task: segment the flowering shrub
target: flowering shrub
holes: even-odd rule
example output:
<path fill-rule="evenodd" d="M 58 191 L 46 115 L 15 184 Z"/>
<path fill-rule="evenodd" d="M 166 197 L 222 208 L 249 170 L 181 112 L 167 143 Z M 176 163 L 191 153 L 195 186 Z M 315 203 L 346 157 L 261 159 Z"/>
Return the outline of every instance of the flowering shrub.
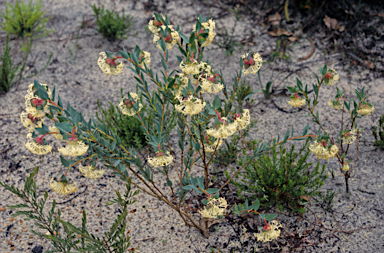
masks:
<path fill-rule="evenodd" d="M 242 74 L 256 74 L 263 64 L 259 53 L 249 53 L 240 57 L 240 70 L 234 79 L 234 84 L 229 91 L 221 72 L 215 70 L 209 62 L 203 60 L 204 48 L 210 45 L 215 35 L 215 22 L 199 15 L 191 32 L 189 38 L 180 32 L 179 25 L 175 28 L 170 24 L 168 17 L 155 13 L 148 26 L 154 37 L 154 43 L 161 52 L 162 78 L 158 77 L 148 65 L 152 63 L 149 55 L 137 46 L 133 52 L 128 53 L 124 48 L 118 52 L 102 52 L 97 62 L 102 72 L 108 75 L 118 75 L 127 67 L 134 72 L 138 87 L 154 117 L 155 131 L 150 131 L 142 109 L 143 105 L 138 98 L 138 94 L 128 91 L 126 96 L 119 102 L 119 109 L 128 117 L 136 117 L 140 122 L 154 154 L 147 158 L 149 166 L 145 166 L 142 159 L 136 156 L 136 149 L 124 147 L 118 135 L 104 124 L 93 119 L 85 120 L 82 114 L 69 105 L 65 108 L 60 96 L 56 97 L 55 90 L 37 82 L 31 84 L 26 96 L 26 113 L 30 114 L 36 126 L 33 132 L 29 123 L 29 140 L 26 145 L 32 153 L 42 155 L 51 152 L 52 147 L 45 137 L 56 136 L 66 147 L 59 148 L 61 164 L 68 169 L 60 180 L 51 180 L 51 188 L 60 194 L 69 194 L 76 190 L 76 184 L 69 178 L 71 169 L 77 166 L 85 177 L 96 178 L 104 172 L 95 170 L 96 163 L 102 164 L 125 182 L 134 174 L 134 178 L 144 183 L 145 188 L 132 181 L 132 184 L 148 194 L 163 201 L 178 213 L 186 224 L 200 230 L 205 237 L 209 237 L 209 227 L 213 220 L 226 215 L 227 202 L 224 197 L 220 197 L 220 191 L 238 172 L 263 153 L 290 140 L 299 140 L 306 137 L 317 137 L 313 152 L 322 157 L 328 152 L 329 156 L 341 159 L 338 148 L 326 143 L 328 136 L 307 135 L 308 125 L 300 136 L 293 138 L 293 128 L 290 139 L 288 130 L 282 141 L 275 140 L 256 146 L 242 157 L 244 162 L 221 188 L 209 188 L 210 183 L 209 166 L 215 153 L 224 140 L 244 130 L 250 123 L 250 114 L 248 110 L 232 106 Z M 232 212 L 237 215 L 247 212 L 255 212 L 266 225 L 260 229 L 260 240 L 266 241 L 278 237 L 280 225 L 276 222 L 267 223 L 278 216 L 274 214 L 262 214 L 257 211 L 260 205 L 258 199 L 250 206 L 247 199 L 245 203 L 232 206 Z M 186 206 L 185 200 L 191 189 L 208 197 L 201 202 L 206 206 L 200 213 L 200 222 L 196 221 Z M 161 172 L 172 195 L 171 200 L 158 188 L 153 179 L 153 172 L 155 168 Z M 177 58 L 181 72 L 175 74 L 168 69 L 169 50 L 179 48 L 180 54 Z M 180 166 L 176 165 L 175 147 L 170 146 L 170 133 L 174 129 L 179 136 L 178 147 L 180 151 Z M 288 87 L 294 94 L 293 98 L 297 99 L 299 91 L 306 96 L 306 102 L 311 103 L 307 95 L 307 86 L 305 92 L 298 80 L 298 87 Z M 335 75 L 329 77 L 326 67 L 321 69 L 322 78 L 315 91 L 317 97 L 321 84 L 326 80 L 335 79 Z M 217 93 L 222 92 L 224 104 L 217 94 L 212 104 L 204 98 L 205 93 Z M 198 161 L 202 164 L 204 175 L 200 177 L 193 175 Z M 173 127 L 169 110 L 177 112 L 177 128 Z M 170 169 L 176 170 L 178 182 L 174 183 L 169 176 Z M 150 94 L 148 87 L 148 79 L 157 86 L 157 90 Z M 53 123 L 55 128 L 46 127 L 47 118 Z M 364 91 L 359 95 L 361 105 L 364 95 Z M 295 106 L 304 106 L 300 100 Z M 315 97 L 314 106 L 318 103 Z"/>

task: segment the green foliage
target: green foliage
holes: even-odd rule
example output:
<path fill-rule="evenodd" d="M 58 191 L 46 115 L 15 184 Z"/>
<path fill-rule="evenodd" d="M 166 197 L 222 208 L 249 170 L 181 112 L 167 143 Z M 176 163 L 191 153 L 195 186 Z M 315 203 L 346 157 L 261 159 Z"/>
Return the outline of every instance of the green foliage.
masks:
<path fill-rule="evenodd" d="M 256 125 L 257 121 L 255 121 L 250 123 L 246 128 L 242 130 L 242 138 L 238 135 L 232 135 L 231 138 L 231 142 L 226 141 L 228 140 L 223 140 L 226 145 L 226 147 L 221 147 L 216 151 L 215 156 L 212 160 L 212 161 L 220 166 L 226 166 L 232 163 L 236 162 L 238 153 L 240 152 L 238 145 L 241 140 L 244 145 L 250 146 L 253 142 L 244 142 L 244 140 L 249 134 L 250 130 L 256 127 Z M 256 131 L 258 131 L 257 128 Z"/>
<path fill-rule="evenodd" d="M 100 118 L 98 112 L 96 112 L 97 120 L 106 124 L 108 128 L 113 130 L 121 140 L 123 145 L 126 147 L 131 147 L 141 149 L 148 144 L 145 135 L 141 122 L 134 116 L 129 117 L 123 114 L 119 108 L 114 106 L 111 102 L 109 102 L 110 106 L 106 111 L 100 104 L 97 100 L 97 106 L 101 111 Z M 152 122 L 150 114 L 147 118 L 148 122 Z M 146 104 L 142 110 L 149 112 L 146 108 Z M 149 126 L 153 126 L 150 123 Z"/>
<path fill-rule="evenodd" d="M 2 186 L 23 200 L 23 204 L 8 206 L 9 209 L 19 209 L 26 208 L 26 210 L 17 210 L 12 216 L 14 217 L 22 215 L 28 217 L 24 220 L 34 220 L 36 225 L 41 229 L 50 233 L 43 233 L 32 230 L 32 233 L 38 236 L 43 237 L 51 241 L 56 250 L 47 252 L 98 252 L 102 253 L 107 252 L 126 253 L 130 245 L 130 237 L 126 235 L 126 220 L 128 212 L 127 207 L 137 200 L 132 201 L 127 199 L 138 194 L 138 190 L 131 194 L 131 181 L 127 179 L 126 191 L 122 199 L 120 192 L 116 191 L 117 197 L 110 204 L 118 203 L 120 207 L 118 210 L 118 215 L 108 232 L 104 233 L 104 236 L 98 237 L 88 232 L 86 226 L 86 213 L 83 209 L 82 227 L 78 228 L 70 223 L 61 219 L 61 213 L 59 208 L 56 208 L 56 202 L 54 199 L 50 209 L 45 206 L 48 196 L 47 190 L 42 199 L 38 199 L 36 186 L 36 182 L 33 178 L 38 172 L 38 167 L 35 167 L 33 171 L 27 179 L 24 185 L 24 189 L 17 189 L 14 185 L 9 186 L 4 182 L 0 182 Z M 128 250 L 134 252 L 134 248 Z M 45 210 L 49 210 L 46 214 Z"/>
<path fill-rule="evenodd" d="M 26 64 L 27 59 L 31 51 L 33 39 L 33 37 L 29 37 L 29 43 L 25 43 L 25 48 L 20 51 L 24 51 L 23 56 L 22 62 L 18 64 L 13 65 L 12 58 L 10 55 L 11 49 L 9 45 L 9 35 L 8 33 L 5 46 L 2 50 L 0 57 L 1 64 L 0 65 L 0 93 L 4 93 L 8 92 L 13 85 L 20 82 L 20 80 L 27 78 L 32 77 L 44 71 L 48 67 L 53 55 L 52 51 L 44 67 L 30 75 L 23 77 L 24 71 Z M 17 76 L 16 80 L 13 79 Z"/>
<path fill-rule="evenodd" d="M 9 45 L 9 35 L 7 35 L 6 44 L 2 51 L 0 58 L 1 62 L 0 69 L 0 91 L 1 93 L 5 93 L 9 91 L 13 84 L 13 80 L 20 66 L 21 65 L 15 66 L 13 66 L 12 60 L 10 56 L 10 51 L 11 49 Z"/>
<path fill-rule="evenodd" d="M 319 169 L 319 161 L 315 169 L 311 170 L 309 168 L 312 163 L 307 164 L 306 159 L 310 152 L 307 147 L 309 139 L 307 139 L 306 143 L 301 149 L 299 153 L 294 153 L 294 145 L 292 146 L 291 151 L 286 154 L 286 150 L 280 146 L 280 160 L 277 160 L 276 151 L 276 147 L 272 147 L 272 160 L 269 156 L 269 152 L 260 156 L 257 161 L 251 161 L 250 166 L 246 166 L 246 174 L 242 174 L 248 181 L 242 179 L 241 181 L 247 184 L 243 184 L 230 180 L 239 190 L 238 194 L 241 199 L 247 199 L 240 193 L 245 192 L 253 194 L 249 199 L 260 199 L 261 205 L 267 209 L 277 204 L 282 212 L 288 206 L 293 212 L 305 213 L 305 204 L 309 202 L 311 197 L 318 195 L 318 189 L 322 186 L 326 176 L 324 172 L 325 164 L 322 169 Z M 306 150 L 305 156 L 300 156 L 300 159 L 295 163 L 297 156 Z"/>
<path fill-rule="evenodd" d="M 54 30 L 46 30 L 46 24 L 50 17 L 42 17 L 46 13 L 39 10 L 42 8 L 41 0 L 37 1 L 34 5 L 31 0 L 30 0 L 29 4 L 26 4 L 22 1 L 16 1 L 14 6 L 8 3 L 6 5 L 6 9 L 5 13 L 2 13 L 3 23 L 0 25 L 2 30 L 9 34 L 13 34 L 21 38 L 29 37 L 44 36 L 53 31 Z"/>
<path fill-rule="evenodd" d="M 373 129 L 372 133 L 376 140 L 375 141 L 374 146 L 376 146 L 382 149 L 384 149 L 384 116 L 383 114 L 379 120 L 379 126 L 374 126 Z"/>
<path fill-rule="evenodd" d="M 125 15 L 123 8 L 121 17 L 118 13 L 112 11 L 112 12 L 108 10 L 104 10 L 104 6 L 100 7 L 96 7 L 96 5 L 91 5 L 94 12 L 94 17 L 96 18 L 97 30 L 101 35 L 109 40 L 114 41 L 118 39 L 125 39 L 129 36 L 126 36 L 130 31 L 133 24 L 133 18 L 128 15 Z"/>
<path fill-rule="evenodd" d="M 250 82 L 246 83 L 245 80 L 241 80 L 238 88 L 236 94 L 236 99 L 241 109 L 243 106 L 244 101 L 245 103 L 245 98 L 252 93 L 252 89 L 249 83 Z M 248 98 L 246 102 L 248 103 L 250 101 L 248 101 L 249 99 Z M 251 101 L 252 104 L 253 100 L 253 98 Z"/>

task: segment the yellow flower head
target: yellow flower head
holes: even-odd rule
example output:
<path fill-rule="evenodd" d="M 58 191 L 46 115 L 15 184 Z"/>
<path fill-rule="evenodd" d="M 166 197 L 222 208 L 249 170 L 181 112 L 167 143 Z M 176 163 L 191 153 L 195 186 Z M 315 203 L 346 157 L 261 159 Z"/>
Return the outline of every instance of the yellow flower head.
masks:
<path fill-rule="evenodd" d="M 330 69 L 328 73 L 325 76 L 325 84 L 329 85 L 327 86 L 331 86 L 335 84 L 336 84 L 339 79 L 339 75 L 336 70 Z"/>
<path fill-rule="evenodd" d="M 127 98 L 123 98 L 120 102 L 118 106 L 124 115 L 131 116 L 135 115 L 137 113 L 134 108 L 133 105 L 137 103 L 138 103 L 138 95 L 135 93 L 130 93 L 131 98 L 132 96 L 133 101 L 131 101 Z M 143 105 L 141 104 L 139 104 L 139 110 L 138 112 L 142 109 Z"/>
<path fill-rule="evenodd" d="M 342 134 L 342 139 L 345 144 L 352 144 L 356 139 L 356 129 L 353 129 L 348 132 Z M 361 136 L 361 132 L 359 135 Z"/>
<path fill-rule="evenodd" d="M 171 153 L 169 151 L 165 153 L 167 153 L 168 154 L 164 154 L 164 153 L 160 151 L 158 152 L 157 152 L 155 157 L 151 158 L 148 155 L 148 163 L 155 167 L 161 166 L 165 166 L 170 165 L 173 160 L 173 156 L 169 154 Z"/>
<path fill-rule="evenodd" d="M 42 128 L 42 125 L 44 121 L 44 118 L 40 119 L 40 118 L 35 117 L 31 114 L 25 113 L 27 112 L 22 112 L 20 116 L 22 122 L 24 126 L 25 127 L 29 129 L 29 132 L 33 132 L 35 129 L 36 128 Z"/>
<path fill-rule="evenodd" d="M 37 91 L 36 90 L 34 86 L 34 84 L 30 84 L 27 91 L 27 95 L 25 96 L 25 100 L 29 102 L 31 99 L 35 97 L 35 94 L 33 94 Z M 48 88 L 47 84 L 39 84 L 41 85 L 45 88 L 48 94 L 49 98 L 53 97 L 52 96 L 52 91 Z"/>
<path fill-rule="evenodd" d="M 277 239 L 280 235 L 281 232 L 279 228 L 282 228 L 282 226 L 278 221 L 274 220 L 272 220 L 268 226 L 269 229 L 268 230 L 264 230 L 264 229 L 260 232 L 256 234 L 255 232 L 254 235 L 257 239 L 259 241 L 267 242 L 270 241 Z"/>
<path fill-rule="evenodd" d="M 164 38 L 163 38 L 165 42 L 167 51 L 168 50 L 171 50 L 176 43 L 177 45 L 177 41 L 180 40 L 180 37 L 178 32 L 173 30 L 169 25 L 168 27 L 170 30 L 170 32 L 168 32 L 166 37 Z M 157 48 L 161 50 L 162 50 L 161 45 L 160 47 L 159 41 L 161 37 L 161 34 L 159 33 L 155 34 L 154 33 L 153 43 L 157 43 Z M 166 29 L 165 25 L 162 29 Z"/>
<path fill-rule="evenodd" d="M 150 53 L 145 51 L 141 51 L 143 52 L 140 54 L 138 59 L 139 65 L 141 68 L 145 69 L 144 62 L 149 70 L 150 66 L 149 68 L 151 61 L 150 57 Z"/>
<path fill-rule="evenodd" d="M 295 97 L 291 97 L 291 100 L 286 102 L 288 103 L 288 104 L 294 107 L 301 107 L 305 105 L 306 103 L 306 99 L 304 98 L 300 98 L 300 97 L 297 93 L 293 95 Z"/>
<path fill-rule="evenodd" d="M 200 31 L 194 34 L 196 35 L 197 41 L 202 42 L 201 46 L 204 47 L 208 46 L 213 40 L 216 34 L 214 30 L 215 28 L 215 22 L 211 19 L 206 22 L 201 23 L 202 27 Z M 208 37 L 206 38 L 200 35 L 200 34 L 208 32 Z M 193 28 L 193 32 L 196 32 L 196 28 L 194 24 Z"/>
<path fill-rule="evenodd" d="M 195 115 L 201 112 L 204 108 L 206 104 L 206 102 L 201 100 L 202 99 L 197 98 L 192 95 L 191 95 L 187 98 L 182 99 L 184 100 L 179 99 L 180 104 L 179 105 L 175 105 L 175 109 L 181 113 L 182 113 L 185 115 Z M 182 98 L 182 95 L 181 97 L 178 98 Z"/>
<path fill-rule="evenodd" d="M 50 132 L 57 133 L 55 134 L 51 134 L 55 139 L 59 140 L 63 140 L 63 136 L 60 133 L 59 129 L 55 126 L 50 126 L 49 129 Z"/>
<path fill-rule="evenodd" d="M 224 87 L 224 85 L 218 80 L 218 74 L 216 74 L 208 72 L 210 74 L 205 73 L 201 75 L 200 76 L 200 82 L 201 82 L 200 86 L 202 90 L 200 91 L 203 93 L 216 93 L 221 91 Z"/>
<path fill-rule="evenodd" d="M 193 61 L 188 63 L 184 63 L 184 61 L 182 61 L 179 66 L 183 73 L 187 75 L 196 75 L 201 73 L 202 72 L 202 68 L 205 66 L 205 62 L 201 62 Z"/>
<path fill-rule="evenodd" d="M 224 117 L 221 118 L 221 119 L 223 123 L 221 123 L 215 126 L 215 128 L 208 129 L 207 132 L 208 135 L 213 137 L 217 139 L 225 139 L 231 136 L 236 132 L 238 127 L 236 122 L 230 123 L 226 123 L 229 121 Z"/>
<path fill-rule="evenodd" d="M 357 110 L 357 113 L 364 116 L 365 115 L 370 115 L 374 110 L 375 109 L 373 105 L 371 106 L 367 104 L 365 104 L 361 106 L 360 109 Z"/>
<path fill-rule="evenodd" d="M 242 71 L 245 75 L 251 74 L 255 74 L 258 72 L 262 65 L 262 61 L 263 61 L 259 53 L 255 53 L 248 59 L 249 54 L 246 54 L 242 55 L 243 62 L 243 66 Z"/>
<path fill-rule="evenodd" d="M 337 110 L 340 110 L 344 107 L 344 103 L 339 101 L 339 99 L 333 100 L 329 99 L 327 105 Z"/>
<path fill-rule="evenodd" d="M 212 197 L 204 208 L 205 209 L 198 212 L 205 218 L 217 218 L 220 216 L 221 216 L 225 215 L 226 209 L 228 205 L 227 206 L 227 201 L 223 198 L 221 197 L 217 199 L 216 199 Z"/>
<path fill-rule="evenodd" d="M 32 133 L 28 133 L 30 134 L 27 134 L 27 138 L 32 140 L 33 141 L 28 141 L 25 145 L 25 146 L 28 150 L 34 154 L 39 155 L 44 155 L 52 151 L 52 147 L 49 145 L 45 145 L 37 143 L 32 139 Z"/>
<path fill-rule="evenodd" d="M 156 19 L 154 14 L 153 16 L 154 20 L 150 20 L 148 24 L 148 28 L 152 33 L 157 34 L 160 32 L 160 27 L 164 27 L 166 26 L 162 23 L 164 22 L 158 21 Z M 165 19 L 165 17 L 161 14 L 160 14 L 163 19 L 164 21 Z"/>
<path fill-rule="evenodd" d="M 65 147 L 60 148 L 57 150 L 65 156 L 71 156 L 75 157 L 84 155 L 87 151 L 89 147 L 89 146 L 85 144 L 81 141 L 75 140 L 76 141 L 67 140 L 67 146 Z"/>
<path fill-rule="evenodd" d="M 105 52 L 101 52 L 100 55 L 102 55 L 98 58 L 98 62 L 97 62 L 101 70 L 108 75 L 113 74 L 111 75 L 116 75 L 122 73 L 123 71 L 123 65 L 121 62 L 117 62 L 114 60 L 108 58 Z"/>
<path fill-rule="evenodd" d="M 50 186 L 55 192 L 59 194 L 66 195 L 70 194 L 74 192 L 78 189 L 75 183 L 74 184 L 70 184 L 62 182 L 58 182 L 51 178 L 50 182 Z"/>
<path fill-rule="evenodd" d="M 26 112 L 36 118 L 43 118 L 49 111 L 48 101 L 43 99 L 40 99 L 38 96 L 34 95 L 26 95 L 26 98 L 29 98 L 25 100 L 25 102 Z"/>
<path fill-rule="evenodd" d="M 312 143 L 309 147 L 310 151 L 316 155 L 317 157 L 317 159 L 321 159 L 328 160 L 332 157 L 333 159 L 338 152 L 338 148 L 336 145 L 332 145 L 328 151 L 327 144 L 325 141 L 320 142 L 322 143 L 318 143 L 315 140 L 313 145 Z"/>
<path fill-rule="evenodd" d="M 244 109 L 243 112 L 243 114 L 235 114 L 235 121 L 237 125 L 239 131 L 247 127 L 250 123 L 250 116 L 249 111 L 248 109 Z"/>
<path fill-rule="evenodd" d="M 94 167 L 92 165 L 84 166 L 83 167 L 80 163 L 79 167 L 79 171 L 83 174 L 83 176 L 93 179 L 96 179 L 100 177 L 104 174 L 104 170 L 98 170 Z"/>

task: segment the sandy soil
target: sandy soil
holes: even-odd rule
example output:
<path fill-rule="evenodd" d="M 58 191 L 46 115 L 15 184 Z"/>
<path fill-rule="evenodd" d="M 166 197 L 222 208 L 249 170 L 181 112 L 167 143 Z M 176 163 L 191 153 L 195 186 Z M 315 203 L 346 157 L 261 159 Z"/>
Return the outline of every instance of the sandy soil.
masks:
<path fill-rule="evenodd" d="M 102 73 L 96 63 L 100 51 L 117 51 L 124 45 L 129 52 L 137 45 L 151 53 L 153 70 L 161 66 L 157 48 L 152 43 L 152 36 L 145 33 L 143 28 L 151 17 L 152 13 L 145 10 L 142 2 L 134 4 L 130 1 L 116 1 L 116 10 L 123 8 L 135 19 L 134 31 L 139 31 L 138 36 L 112 43 L 105 39 L 93 29 L 83 29 L 79 37 L 74 39 L 84 14 L 90 19 L 92 12 L 90 5 L 98 1 L 42 1 L 50 17 L 49 27 L 56 30 L 54 34 L 35 42 L 32 58 L 37 57 L 36 66 L 41 67 L 50 53 L 54 53 L 53 60 L 46 71 L 33 78 L 23 80 L 18 90 L 14 90 L 0 97 L 0 150 L 10 149 L 1 154 L 0 180 L 21 187 L 34 166 L 41 166 L 37 179 L 38 191 L 42 194 L 47 190 L 50 194 L 50 201 L 55 197 L 62 212 L 62 218 L 81 226 L 81 210 L 87 210 L 89 231 L 100 235 L 108 228 L 115 217 L 115 207 L 104 204 L 114 196 L 114 190 L 123 191 L 124 185 L 109 172 L 96 182 L 83 177 L 75 170 L 69 177 L 80 185 L 76 198 L 57 196 L 48 186 L 50 178 L 61 175 L 65 169 L 61 166 L 58 152 L 42 158 L 30 153 L 24 146 L 27 131 L 20 122 L 20 114 L 24 109 L 24 97 L 27 87 L 35 79 L 56 89 L 63 101 L 82 111 L 86 119 L 97 111 L 96 101 L 100 100 L 103 106 L 109 101 L 118 104 L 121 88 L 124 92 L 135 91 L 136 83 L 130 70 L 126 66 L 123 74 L 116 76 L 108 76 Z M 328 177 L 321 191 L 335 191 L 333 212 L 325 212 L 319 204 L 312 203 L 310 207 L 326 227 L 344 231 L 377 225 L 376 228 L 358 230 L 349 234 L 326 231 L 307 239 L 303 232 L 312 226 L 305 220 L 313 220 L 313 214 L 308 212 L 301 222 L 298 216 L 287 213 L 279 213 L 278 219 L 283 224 L 282 237 L 293 233 L 301 237 L 298 241 L 324 239 L 319 245 L 298 250 L 305 252 L 384 252 L 384 228 L 379 226 L 384 224 L 383 186 L 384 180 L 382 173 L 384 163 L 383 152 L 372 146 L 374 139 L 371 134 L 372 126 L 377 125 L 378 119 L 384 112 L 383 100 L 384 96 L 383 78 L 375 79 L 368 70 L 362 68 L 350 73 L 342 70 L 342 64 L 334 57 L 325 62 L 323 54 L 318 49 L 305 65 L 296 61 L 310 52 L 310 43 L 303 38 L 290 49 L 291 63 L 278 62 L 264 65 L 261 72 L 263 83 L 277 78 L 276 84 L 292 71 L 299 70 L 283 82 L 282 86 L 293 86 L 298 76 L 305 85 L 316 81 L 314 74 L 318 72 L 318 66 L 327 64 L 340 72 L 339 90 L 347 90 L 347 99 L 356 98 L 354 90 L 364 86 L 369 99 L 376 107 L 373 113 L 358 120 L 358 126 L 364 128 L 363 136 L 366 141 L 360 143 L 355 177 L 350 180 L 351 194 L 345 194 L 343 178 L 337 170 L 336 160 L 330 160 L 326 168 L 335 170 L 335 179 Z M 289 247 L 278 247 L 276 243 L 265 244 L 256 241 L 251 230 L 247 231 L 246 246 L 241 247 L 239 237 L 244 236 L 227 221 L 218 226 L 209 239 L 205 239 L 196 229 L 186 227 L 177 213 L 163 203 L 140 192 L 133 207 L 137 212 L 130 215 L 131 247 L 139 247 L 139 252 L 210 252 L 209 247 L 219 248 L 224 252 L 254 252 L 291 252 Z M 310 132 L 317 132 L 318 126 L 302 111 L 294 114 L 281 112 L 273 104 L 266 102 L 250 108 L 252 119 L 257 120 L 257 131 L 250 134 L 253 139 L 266 141 L 283 135 L 294 126 L 296 134 L 300 134 L 306 124 L 310 124 Z M 38 228 L 30 221 L 11 220 L 12 210 L 0 211 L 0 252 L 10 252 L 11 248 L 7 241 L 11 241 L 16 248 L 11 252 L 29 252 L 37 245 L 41 245 L 46 249 L 53 249 L 47 240 L 31 236 L 30 230 Z M 190 22 L 197 13 L 216 16 L 219 11 L 179 1 L 168 2 L 162 11 L 169 16 L 172 23 L 179 24 L 184 35 L 191 31 Z M 340 130 L 341 114 L 326 105 L 327 101 L 336 94 L 336 87 L 323 87 L 317 109 L 324 126 L 334 136 Z M 259 52 L 265 59 L 273 50 L 277 41 L 265 33 L 265 29 L 246 20 L 242 20 L 242 24 L 236 32 L 239 36 L 245 31 L 252 30 L 256 36 L 251 50 Z M 225 56 L 223 50 L 212 47 L 205 55 L 216 69 L 221 69 L 229 84 L 238 66 L 238 57 L 246 51 L 237 51 L 231 56 Z M 0 207 L 20 202 L 14 196 L 0 187 Z M 288 97 L 275 97 L 275 102 L 281 107 L 292 111 L 286 103 Z M 162 174 L 155 173 L 154 179 L 169 196 L 169 190 L 163 184 Z M 229 16 L 219 20 L 217 27 L 224 23 L 229 28 L 233 23 L 233 17 Z M 247 78 L 254 90 L 259 88 L 255 76 Z M 356 150 L 354 145 L 348 154 L 349 160 L 355 160 Z M 170 57 L 171 66 L 176 67 L 177 63 L 175 50 Z M 256 104 L 263 99 L 263 95 L 259 93 L 253 96 Z M 308 162 L 317 162 L 315 158 L 309 157 Z M 171 178 L 177 174 L 172 171 Z M 106 6 L 114 6 L 108 2 Z M 223 171 L 229 168 L 219 168 Z"/>

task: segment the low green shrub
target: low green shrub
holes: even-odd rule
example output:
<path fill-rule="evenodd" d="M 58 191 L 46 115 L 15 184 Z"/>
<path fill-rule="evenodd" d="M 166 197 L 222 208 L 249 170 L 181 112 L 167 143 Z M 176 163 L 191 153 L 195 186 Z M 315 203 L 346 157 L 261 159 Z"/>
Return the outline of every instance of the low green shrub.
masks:
<path fill-rule="evenodd" d="M 123 8 L 121 17 L 118 13 L 108 10 L 104 10 L 104 6 L 96 7 L 96 5 L 91 5 L 94 12 L 94 16 L 96 19 L 97 30 L 101 35 L 109 40 L 114 41 L 118 39 L 125 39 L 129 36 L 126 35 L 130 32 L 132 26 L 134 23 L 133 18 L 128 15 L 126 16 Z"/>
<path fill-rule="evenodd" d="M 99 122 L 105 123 L 109 128 L 116 132 L 125 147 L 130 147 L 137 148 L 140 150 L 144 148 L 147 144 L 147 142 L 141 122 L 135 117 L 128 117 L 122 113 L 120 109 L 116 106 L 109 102 L 109 107 L 106 111 L 100 104 L 97 100 L 97 105 L 101 112 L 100 117 L 98 112 L 96 112 L 96 116 Z M 146 111 L 146 107 L 142 109 Z"/>
<path fill-rule="evenodd" d="M 31 37 L 44 36 L 52 32 L 53 30 L 46 30 L 46 24 L 50 17 L 42 17 L 46 12 L 41 11 L 42 5 L 40 0 L 33 4 L 31 0 L 30 0 L 29 4 L 26 4 L 22 1 L 17 0 L 14 6 L 8 3 L 6 4 L 6 8 L 5 13 L 1 14 L 3 21 L 0 26 L 2 30 L 9 34 L 13 34 L 20 38 Z"/>
<path fill-rule="evenodd" d="M 249 166 L 246 166 L 246 171 L 243 175 L 248 181 L 241 179 L 244 184 L 231 180 L 231 183 L 239 189 L 238 192 L 239 197 L 244 200 L 247 199 L 240 193 L 245 192 L 252 194 L 247 198 L 252 200 L 259 199 L 262 206 L 268 209 L 277 205 L 282 212 L 285 208 L 289 208 L 294 212 L 305 213 L 305 204 L 309 202 L 311 197 L 319 195 L 318 190 L 323 184 L 327 176 L 325 174 L 325 164 L 320 170 L 318 161 L 316 168 L 310 169 L 311 163 L 306 164 L 306 160 L 309 154 L 308 146 L 309 138 L 298 154 L 294 152 L 294 144 L 290 152 L 286 153 L 286 150 L 280 146 L 280 151 L 276 153 L 276 146 L 272 150 L 272 160 L 268 153 L 260 156 L 257 161 L 252 161 Z M 305 155 L 300 157 L 298 161 L 295 159 L 306 149 Z M 277 153 L 280 153 L 280 160 L 277 159 Z M 239 165 L 242 166 L 242 161 L 239 161 Z M 228 173 L 226 172 L 228 178 Z"/>
<path fill-rule="evenodd" d="M 4 93 L 8 92 L 14 83 L 13 80 L 20 66 L 21 65 L 15 66 L 14 66 L 12 62 L 12 58 L 10 57 L 10 53 L 11 49 L 9 45 L 9 35 L 7 35 L 6 43 L 4 48 L 2 48 L 2 51 L 0 57 L 1 62 L 0 67 L 0 93 Z"/>
<path fill-rule="evenodd" d="M 374 126 L 373 129 L 372 133 L 375 138 L 375 141 L 374 146 L 376 146 L 382 149 L 384 149 L 384 116 L 383 114 L 379 120 L 379 124 L 378 126 Z"/>

